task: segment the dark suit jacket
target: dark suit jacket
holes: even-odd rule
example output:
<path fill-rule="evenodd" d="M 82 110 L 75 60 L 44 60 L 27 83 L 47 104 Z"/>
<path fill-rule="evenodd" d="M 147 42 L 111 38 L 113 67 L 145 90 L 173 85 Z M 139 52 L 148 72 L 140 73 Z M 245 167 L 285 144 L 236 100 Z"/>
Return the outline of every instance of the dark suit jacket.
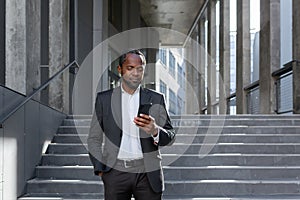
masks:
<path fill-rule="evenodd" d="M 95 110 L 91 124 L 88 140 L 89 155 L 94 167 L 95 174 L 102 172 L 108 172 L 115 164 L 118 154 L 122 136 L 122 117 L 121 88 L 118 87 L 114 89 L 98 93 L 97 96 L 95 106 Z M 160 130 L 159 137 L 159 142 L 156 146 L 152 137 L 140 129 L 140 137 L 141 145 L 144 157 L 144 161 L 146 173 L 153 190 L 159 193 L 163 191 L 164 187 L 160 152 L 158 147 L 172 144 L 175 139 L 175 132 L 171 124 L 171 122 L 166 110 L 165 103 L 163 95 L 151 90 L 147 89 L 141 87 L 140 94 L 140 104 L 152 104 L 150 111 L 150 115 L 154 117 L 157 124 L 165 130 Z"/>

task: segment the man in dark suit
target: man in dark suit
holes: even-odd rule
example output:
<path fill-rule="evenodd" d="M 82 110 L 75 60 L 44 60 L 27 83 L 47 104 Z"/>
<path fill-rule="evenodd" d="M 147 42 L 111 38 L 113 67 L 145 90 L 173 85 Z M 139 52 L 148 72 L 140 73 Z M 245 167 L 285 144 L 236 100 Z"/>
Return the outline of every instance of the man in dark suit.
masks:
<path fill-rule="evenodd" d="M 120 56 L 118 70 L 121 75 L 121 86 L 114 89 L 98 93 L 96 98 L 95 109 L 91 125 L 88 141 L 89 155 L 94 167 L 94 173 L 102 177 L 104 187 L 105 199 L 110 200 L 130 200 L 133 195 L 136 200 L 160 200 L 164 189 L 163 177 L 159 147 L 172 144 L 175 139 L 175 132 L 172 126 L 166 109 L 163 95 L 151 90 L 141 87 L 141 82 L 143 78 L 146 63 L 144 55 L 139 50 L 134 50 Z M 139 107 L 142 111 L 142 106 L 145 110 L 138 114 Z"/>

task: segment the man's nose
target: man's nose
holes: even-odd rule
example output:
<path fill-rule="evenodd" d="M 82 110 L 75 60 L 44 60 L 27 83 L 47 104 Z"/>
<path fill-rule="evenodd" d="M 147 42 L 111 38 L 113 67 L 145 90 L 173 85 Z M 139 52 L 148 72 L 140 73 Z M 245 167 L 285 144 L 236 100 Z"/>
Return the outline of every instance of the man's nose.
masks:
<path fill-rule="evenodd" d="M 143 72 L 139 69 L 137 68 L 135 68 L 132 70 L 132 74 L 137 76 L 138 75 L 139 75 Z"/>

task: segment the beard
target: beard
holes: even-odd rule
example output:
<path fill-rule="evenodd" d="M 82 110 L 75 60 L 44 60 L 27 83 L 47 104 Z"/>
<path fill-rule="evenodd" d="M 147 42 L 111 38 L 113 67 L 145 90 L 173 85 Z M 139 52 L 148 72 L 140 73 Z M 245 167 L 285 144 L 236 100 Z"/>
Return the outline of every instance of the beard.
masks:
<path fill-rule="evenodd" d="M 128 86 L 129 88 L 134 90 L 138 88 L 141 83 L 141 80 L 137 81 L 133 81 L 127 80 L 123 78 L 122 77 L 122 82 L 126 84 L 127 88 Z"/>

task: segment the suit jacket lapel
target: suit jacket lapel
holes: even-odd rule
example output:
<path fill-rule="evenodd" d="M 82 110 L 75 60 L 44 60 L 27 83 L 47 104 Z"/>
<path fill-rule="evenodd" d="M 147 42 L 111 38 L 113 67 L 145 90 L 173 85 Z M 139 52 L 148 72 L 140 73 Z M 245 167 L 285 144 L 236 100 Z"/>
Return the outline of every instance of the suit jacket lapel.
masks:
<path fill-rule="evenodd" d="M 122 131 L 122 108 L 121 93 L 121 89 L 122 88 L 118 87 L 114 89 L 112 94 L 111 103 L 112 116 L 114 121 L 119 129 L 120 133 L 120 140 L 119 145 L 121 141 Z"/>
<path fill-rule="evenodd" d="M 152 98 L 150 94 L 149 94 L 147 90 L 141 87 L 140 90 L 140 105 L 148 104 L 152 104 Z"/>
<path fill-rule="evenodd" d="M 149 138 L 152 137 L 145 132 L 140 129 L 139 133 L 140 135 L 140 139 L 143 153 L 151 152 L 151 139 L 149 143 Z M 152 104 L 152 96 L 147 92 L 149 91 L 141 87 L 140 92 L 140 105 L 147 104 Z"/>

